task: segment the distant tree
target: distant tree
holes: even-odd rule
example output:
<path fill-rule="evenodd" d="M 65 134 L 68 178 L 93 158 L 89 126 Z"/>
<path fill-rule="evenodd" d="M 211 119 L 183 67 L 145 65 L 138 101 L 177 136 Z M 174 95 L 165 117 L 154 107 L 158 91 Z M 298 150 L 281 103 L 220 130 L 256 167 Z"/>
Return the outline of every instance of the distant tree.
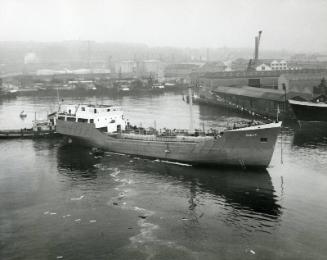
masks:
<path fill-rule="evenodd" d="M 139 89 L 143 87 L 143 82 L 139 79 L 137 79 L 131 82 L 131 88 L 134 89 Z"/>
<path fill-rule="evenodd" d="M 154 83 L 154 79 L 152 75 L 153 74 L 150 74 L 148 80 L 148 87 L 151 88 Z"/>
<path fill-rule="evenodd" d="M 318 86 L 321 91 L 322 94 L 327 95 L 327 87 L 325 78 L 322 78 L 321 82 L 320 82 L 319 86 Z"/>
<path fill-rule="evenodd" d="M 316 87 L 314 87 L 313 92 L 316 94 L 322 94 L 327 95 L 327 86 L 325 78 L 322 78 L 320 84 Z"/>

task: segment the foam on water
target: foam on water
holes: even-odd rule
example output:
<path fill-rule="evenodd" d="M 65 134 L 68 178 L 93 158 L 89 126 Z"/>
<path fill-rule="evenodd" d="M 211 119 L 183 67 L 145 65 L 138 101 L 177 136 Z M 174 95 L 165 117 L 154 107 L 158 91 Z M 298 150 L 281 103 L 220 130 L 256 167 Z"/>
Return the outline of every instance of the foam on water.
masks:
<path fill-rule="evenodd" d="M 79 197 L 74 197 L 69 200 L 73 201 L 77 201 L 81 200 L 86 196 L 82 195 Z"/>
<path fill-rule="evenodd" d="M 99 163 L 98 164 L 94 164 L 93 166 L 98 169 L 102 171 L 105 171 L 112 170 L 112 168 L 106 166 L 106 165 Z"/>
<path fill-rule="evenodd" d="M 120 169 L 119 171 L 117 168 L 115 168 L 113 173 L 110 174 L 110 176 L 115 177 L 120 173 Z M 110 169 L 112 169 L 111 167 Z"/>
<path fill-rule="evenodd" d="M 135 195 L 131 185 L 128 189 L 125 187 L 135 183 L 135 181 L 131 178 L 120 178 L 116 177 L 123 174 L 119 169 L 116 168 L 112 169 L 114 172 L 110 174 L 119 185 L 114 188 L 115 190 L 119 192 L 116 196 L 110 199 L 107 203 L 108 206 L 113 206 L 113 205 L 122 209 L 137 212 L 138 216 L 137 224 L 140 229 L 139 233 L 129 238 L 130 244 L 126 249 L 136 249 L 140 250 L 146 254 L 146 259 L 152 259 L 157 253 L 158 249 L 163 251 L 167 248 L 172 249 L 179 252 L 183 255 L 191 256 L 194 254 L 190 250 L 183 246 L 178 245 L 174 242 L 168 240 L 164 240 L 160 239 L 156 236 L 156 232 L 161 228 L 158 224 L 152 223 L 148 220 L 153 216 L 155 216 L 156 212 L 136 205 L 132 205 L 135 203 L 128 201 L 130 197 Z"/>
<path fill-rule="evenodd" d="M 190 164 L 183 163 L 170 161 L 158 159 L 154 160 L 154 162 L 157 162 L 171 164 L 180 166 L 191 167 L 193 166 Z"/>

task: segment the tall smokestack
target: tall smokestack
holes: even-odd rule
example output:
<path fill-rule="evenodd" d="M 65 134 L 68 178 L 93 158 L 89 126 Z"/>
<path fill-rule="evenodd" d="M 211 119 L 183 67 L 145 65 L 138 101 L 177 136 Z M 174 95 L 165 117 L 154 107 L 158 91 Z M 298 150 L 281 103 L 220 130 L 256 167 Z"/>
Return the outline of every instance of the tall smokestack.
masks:
<path fill-rule="evenodd" d="M 259 58 L 259 45 L 262 32 L 263 31 L 259 31 L 258 36 L 255 37 L 255 54 L 254 59 L 256 62 Z"/>
<path fill-rule="evenodd" d="M 258 38 L 256 35 L 255 40 L 255 51 L 254 60 L 256 61 L 258 58 Z"/>

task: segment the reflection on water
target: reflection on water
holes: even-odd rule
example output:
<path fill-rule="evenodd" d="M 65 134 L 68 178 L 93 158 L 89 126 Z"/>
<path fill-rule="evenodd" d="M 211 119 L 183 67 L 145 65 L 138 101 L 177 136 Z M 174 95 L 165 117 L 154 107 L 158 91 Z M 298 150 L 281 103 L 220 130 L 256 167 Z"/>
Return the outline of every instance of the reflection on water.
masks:
<path fill-rule="evenodd" d="M 57 155 L 58 168 L 58 172 L 64 175 L 74 178 L 92 179 L 96 178 L 96 169 L 95 165 L 97 160 L 91 154 L 91 150 L 85 147 L 76 145 L 65 144 L 67 145 L 59 145 Z"/>
<path fill-rule="evenodd" d="M 112 259 L 129 259 L 136 254 L 141 255 L 140 259 L 194 259 L 194 254 L 201 254 L 196 258 L 213 259 L 219 255 L 222 247 L 226 250 L 232 250 L 229 257 L 240 255 L 246 258 L 249 253 L 248 246 L 243 244 L 247 239 L 254 240 L 253 244 L 261 244 L 254 234 L 265 236 L 272 235 L 279 226 L 283 214 L 269 172 L 265 170 L 253 171 L 185 166 L 130 156 L 105 152 L 103 156 L 94 156 L 87 147 L 80 147 L 71 144 L 58 147 L 57 152 L 57 160 L 59 172 L 64 177 L 64 182 L 70 187 L 69 183 L 83 181 L 83 190 L 88 190 L 88 194 L 98 194 L 100 189 L 111 212 L 119 209 L 121 216 L 132 214 L 136 215 L 137 232 L 129 237 L 130 245 L 119 249 Z M 92 174 L 93 181 L 84 181 L 87 173 Z M 73 198 L 80 198 L 81 194 L 76 194 Z M 264 247 L 271 247 L 264 242 Z M 102 199 L 97 196 L 96 201 Z"/>
<path fill-rule="evenodd" d="M 253 215 L 259 215 L 267 217 L 269 219 L 277 219 L 281 213 L 281 209 L 269 174 L 267 170 L 246 171 L 234 169 L 222 169 L 190 167 L 170 164 L 141 158 L 133 159 L 133 156 L 125 156 L 106 153 L 104 157 L 93 156 L 90 148 L 78 146 L 72 144 L 59 146 L 57 153 L 58 169 L 61 174 L 78 178 L 97 178 L 97 170 L 111 172 L 107 169 L 119 169 L 123 174 L 127 172 L 130 179 L 133 176 L 135 183 L 143 183 L 152 178 L 153 185 L 159 186 L 163 183 L 176 186 L 186 191 L 190 196 L 188 208 L 193 211 L 197 206 L 196 202 L 200 197 L 205 200 L 214 200 L 219 202 L 223 201 L 224 205 L 232 211 L 235 210 L 242 211 L 250 217 Z M 137 189 L 142 189 L 141 185 L 133 188 Z"/>
<path fill-rule="evenodd" d="M 327 165 L 327 129 L 326 125 L 317 124 L 313 124 L 304 126 L 294 129 L 294 136 L 293 141 L 290 152 L 292 155 L 292 162 L 302 162 L 304 168 L 310 167 L 310 173 L 326 172 L 325 169 Z"/>
<path fill-rule="evenodd" d="M 173 255 L 183 255 L 183 259 L 190 259 L 194 251 L 202 251 L 207 247 L 212 251 L 203 253 L 211 258 L 219 252 L 215 241 L 217 234 L 228 237 L 228 228 L 239 234 L 239 239 L 252 236 L 253 233 L 272 234 L 279 224 L 282 212 L 271 178 L 267 170 L 245 171 L 232 169 L 183 166 L 126 155 L 121 155 L 105 152 L 103 156 L 93 155 L 89 147 L 83 147 L 72 144 L 63 144 L 57 148 L 57 161 L 59 173 L 65 177 L 64 183 L 83 181 L 83 189 L 96 194 L 101 190 L 111 193 L 107 198 L 107 205 L 114 210 L 118 209 L 126 213 L 136 214 L 140 231 L 129 238 L 131 245 L 119 251 L 119 259 L 129 258 L 136 253 L 143 255 L 142 259 L 155 255 L 165 255 L 165 251 Z M 86 176 L 93 178 L 92 182 L 84 181 Z M 244 255 L 244 248 L 239 248 L 239 252 Z M 82 194 L 76 194 L 73 198 L 79 198 Z M 155 259 L 168 259 L 165 257 L 158 257 Z M 233 243 L 225 246 L 230 247 Z"/>
<path fill-rule="evenodd" d="M 309 125 L 303 125 L 305 126 L 295 128 L 294 135 L 293 145 L 295 146 L 304 147 L 311 147 L 313 148 L 319 146 L 326 146 L 327 144 L 327 125 L 325 124 L 311 124 Z"/>
<path fill-rule="evenodd" d="M 184 167 L 172 165 L 164 163 L 159 163 L 157 164 L 148 164 L 142 165 L 142 171 L 143 171 L 149 174 L 157 173 L 163 176 L 168 176 L 173 177 L 178 180 L 180 185 L 188 186 L 191 192 L 194 196 L 198 193 L 205 193 L 222 198 L 228 204 L 234 208 L 248 210 L 273 216 L 277 216 L 281 213 L 268 171 L 266 170 L 246 171 L 235 169 L 221 169 L 190 167 Z"/>

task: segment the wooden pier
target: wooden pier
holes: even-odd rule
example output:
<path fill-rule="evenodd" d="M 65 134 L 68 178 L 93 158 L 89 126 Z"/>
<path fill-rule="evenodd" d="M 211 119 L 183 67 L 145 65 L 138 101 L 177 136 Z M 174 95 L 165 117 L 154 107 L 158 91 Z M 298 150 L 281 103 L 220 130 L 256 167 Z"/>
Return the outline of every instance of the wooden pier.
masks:
<path fill-rule="evenodd" d="M 0 130 L 0 139 L 4 139 L 21 138 L 48 138 L 58 136 L 60 135 L 54 131 L 56 130 L 40 130 L 36 131 L 32 128 L 28 129 L 24 129 L 4 130 Z"/>

